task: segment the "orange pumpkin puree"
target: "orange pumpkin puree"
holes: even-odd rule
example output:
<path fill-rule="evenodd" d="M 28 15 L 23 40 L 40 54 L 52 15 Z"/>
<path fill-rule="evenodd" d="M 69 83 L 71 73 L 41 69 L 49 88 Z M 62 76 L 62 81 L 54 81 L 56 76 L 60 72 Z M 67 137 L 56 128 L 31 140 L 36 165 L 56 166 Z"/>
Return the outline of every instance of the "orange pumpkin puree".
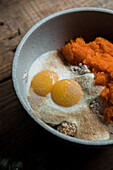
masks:
<path fill-rule="evenodd" d="M 95 76 L 95 80 L 96 84 L 100 85 L 105 86 L 105 87 L 101 93 L 101 96 L 105 98 L 108 104 L 104 111 L 104 116 L 106 123 L 113 123 L 113 44 L 104 38 L 98 37 L 93 41 L 88 43 L 85 42 L 83 38 L 78 38 L 74 41 L 75 40 L 70 40 L 70 42 L 65 45 L 62 46 L 61 49 L 62 54 L 69 63 L 77 65 L 78 63 L 82 63 L 88 66 L 89 69 L 93 72 Z"/>

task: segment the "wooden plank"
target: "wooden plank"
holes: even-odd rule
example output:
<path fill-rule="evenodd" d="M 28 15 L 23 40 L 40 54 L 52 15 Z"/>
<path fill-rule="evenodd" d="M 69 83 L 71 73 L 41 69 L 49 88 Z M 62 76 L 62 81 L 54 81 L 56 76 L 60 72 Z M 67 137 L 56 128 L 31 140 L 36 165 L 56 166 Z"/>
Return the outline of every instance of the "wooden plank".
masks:
<path fill-rule="evenodd" d="M 85 163 L 87 164 L 84 164 L 84 170 L 89 170 L 87 169 L 96 170 L 112 170 L 113 168 L 113 147 L 110 147 L 97 151 L 95 156 L 90 159 L 91 160 Z"/>
<path fill-rule="evenodd" d="M 113 9 L 113 1 L 109 0 L 99 0 L 101 1 L 87 0 L 89 1 L 81 0 L 77 1 L 73 0 L 66 0 L 68 1 L 62 0 L 56 0 L 58 1 L 51 0 L 45 1 L 47 0 L 28 0 L 30 1 L 24 0 L 10 0 L 12 1 L 5 0 L 1 0 L 0 3 L 0 47 L 2 47 L 0 51 L 0 80 L 2 80 L 10 76 L 11 76 L 11 72 L 12 62 L 14 54 L 14 52 L 20 40 L 29 28 L 39 21 L 41 19 L 55 12 L 66 9 L 71 8 L 86 6 L 105 7 L 110 8 L 108 9 Z"/>
<path fill-rule="evenodd" d="M 56 163 L 54 160 L 58 160 L 57 170 L 61 165 L 61 168 L 74 169 L 75 167 L 78 169 L 93 169 L 91 170 L 99 169 L 108 170 L 113 168 L 113 148 L 108 148 L 104 150 L 98 150 L 94 152 L 89 152 L 87 151 L 83 153 L 82 150 L 83 149 L 71 148 L 66 145 L 63 149 L 63 143 L 62 145 L 48 137 L 44 134 L 44 130 L 38 126 L 34 120 L 28 115 L 22 107 L 15 94 L 13 88 L 12 84 L 12 80 L 9 80 L 6 78 L 11 77 L 11 72 L 12 62 L 15 50 L 20 40 L 29 28 L 41 19 L 55 12 L 66 9 L 76 7 L 89 6 L 102 7 L 106 8 L 113 9 L 113 1 L 109 0 L 96 0 L 98 1 L 90 0 L 81 0 L 77 1 L 73 0 L 56 0 L 58 1 L 50 0 L 46 1 L 46 0 L 0 0 L 0 80 L 3 82 L 0 85 L 0 153 L 5 153 L 6 155 L 10 155 L 15 153 L 17 156 L 21 151 L 21 157 L 23 152 L 29 151 L 29 146 L 34 145 L 34 150 L 31 154 L 32 155 L 34 151 L 35 155 L 32 159 L 33 162 L 35 156 L 39 158 L 43 155 L 42 165 L 45 161 L 45 154 L 47 160 L 51 164 L 49 157 Z M 74 149 L 74 158 L 72 153 Z M 7 80 L 6 83 L 3 80 Z M 27 156 L 27 153 L 24 155 Z M 63 164 L 61 160 L 63 160 Z"/>
<path fill-rule="evenodd" d="M 1 84 L 0 85 L 0 153 L 6 153 L 10 155 L 10 154 L 15 153 L 21 149 L 25 147 L 25 148 L 28 147 L 28 146 L 32 140 L 33 136 L 37 133 L 38 134 L 40 128 L 38 126 L 32 118 L 28 115 L 19 102 L 14 92 L 12 84 L 12 80 L 8 80 L 8 81 Z M 22 150 L 21 151 L 22 153 Z"/>

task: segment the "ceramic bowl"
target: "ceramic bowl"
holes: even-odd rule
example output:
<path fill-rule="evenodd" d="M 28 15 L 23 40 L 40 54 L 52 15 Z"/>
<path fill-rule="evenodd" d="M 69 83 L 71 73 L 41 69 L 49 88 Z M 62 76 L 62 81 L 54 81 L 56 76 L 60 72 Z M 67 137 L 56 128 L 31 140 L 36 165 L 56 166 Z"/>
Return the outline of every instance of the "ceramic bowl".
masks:
<path fill-rule="evenodd" d="M 25 74 L 29 72 L 29 69 L 34 60 L 42 54 L 48 51 L 53 50 L 60 49 L 60 48 L 65 42 L 70 40 L 71 38 L 80 36 L 84 38 L 86 41 L 90 41 L 96 39 L 94 38 L 100 36 L 109 40 L 113 40 L 113 11 L 111 10 L 99 8 L 88 7 L 85 7 L 81 8 L 77 8 L 69 9 L 55 13 L 43 19 L 39 22 L 34 25 L 25 35 L 22 39 L 16 50 L 13 62 L 12 73 L 13 81 L 15 90 L 18 97 L 20 101 L 24 108 L 31 117 L 41 126 L 52 134 L 65 141 L 71 142 L 75 145 L 76 144 L 88 146 L 96 146 L 94 147 L 100 146 L 111 145 L 113 144 L 113 140 L 95 141 L 91 141 L 74 138 L 63 134 L 57 131 L 48 125 L 38 118 L 30 107 L 27 100 L 26 87 L 26 83 L 24 79 Z"/>

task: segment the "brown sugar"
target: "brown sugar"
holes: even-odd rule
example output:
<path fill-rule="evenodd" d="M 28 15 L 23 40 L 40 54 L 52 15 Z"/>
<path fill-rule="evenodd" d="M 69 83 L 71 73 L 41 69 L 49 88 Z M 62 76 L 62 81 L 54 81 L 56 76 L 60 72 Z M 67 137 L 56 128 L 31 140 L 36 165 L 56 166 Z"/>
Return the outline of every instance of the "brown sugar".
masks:
<path fill-rule="evenodd" d="M 75 123 L 72 123 L 64 121 L 65 122 L 63 122 L 59 125 L 57 126 L 57 130 L 60 132 L 65 134 L 69 136 L 73 136 L 74 137 L 76 135 L 77 127 Z"/>

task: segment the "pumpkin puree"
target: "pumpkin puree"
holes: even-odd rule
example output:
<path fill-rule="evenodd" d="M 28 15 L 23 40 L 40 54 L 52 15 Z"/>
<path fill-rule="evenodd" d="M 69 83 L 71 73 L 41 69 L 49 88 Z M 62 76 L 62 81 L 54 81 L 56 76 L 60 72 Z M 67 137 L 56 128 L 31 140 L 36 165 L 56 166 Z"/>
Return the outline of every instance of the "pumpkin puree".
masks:
<path fill-rule="evenodd" d="M 105 87 L 101 93 L 101 96 L 105 98 L 108 104 L 104 111 L 104 116 L 106 123 L 113 123 L 113 44 L 107 40 L 103 38 L 99 37 L 97 37 L 94 41 L 87 43 L 82 39 L 84 38 L 78 38 L 74 41 L 75 40 L 70 40 L 70 42 L 65 45 L 62 46 L 61 49 L 62 54 L 69 63 L 77 65 L 77 64 L 82 63 L 88 66 L 90 70 L 94 73 L 95 77 L 95 80 L 96 84 L 100 85 L 105 86 Z"/>

